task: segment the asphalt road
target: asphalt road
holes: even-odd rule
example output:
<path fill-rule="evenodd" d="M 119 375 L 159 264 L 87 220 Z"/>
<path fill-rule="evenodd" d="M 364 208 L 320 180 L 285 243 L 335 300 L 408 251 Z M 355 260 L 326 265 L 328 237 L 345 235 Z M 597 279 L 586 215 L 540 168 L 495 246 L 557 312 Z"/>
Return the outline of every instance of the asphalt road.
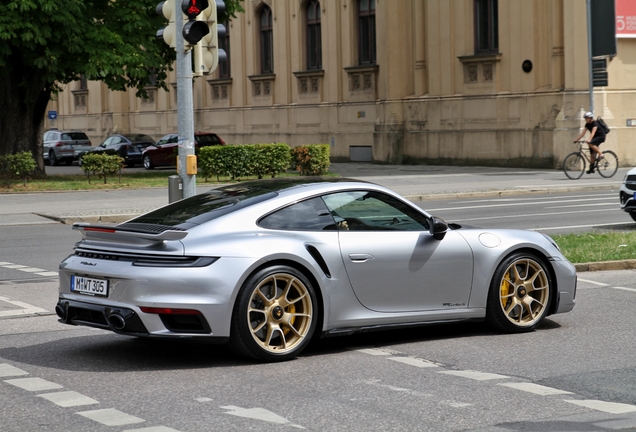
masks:
<path fill-rule="evenodd" d="M 634 271 L 580 273 L 576 308 L 570 313 L 551 317 L 535 332 L 518 335 L 497 334 L 481 323 L 430 326 L 417 329 L 364 334 L 318 341 L 294 361 L 266 365 L 247 362 L 222 346 L 173 341 L 155 341 L 124 337 L 102 331 L 61 325 L 50 315 L 0 320 L 0 431 L 107 431 L 142 430 L 148 432 L 309 430 L 314 431 L 596 431 L 636 429 L 636 348 L 631 331 L 636 325 L 632 305 L 636 299 Z M 42 280 L 36 283 L 5 281 L 0 282 L 0 312 L 24 308 L 26 304 L 49 311 L 56 298 L 56 282 Z M 18 296 L 24 303 L 7 303 Z"/>

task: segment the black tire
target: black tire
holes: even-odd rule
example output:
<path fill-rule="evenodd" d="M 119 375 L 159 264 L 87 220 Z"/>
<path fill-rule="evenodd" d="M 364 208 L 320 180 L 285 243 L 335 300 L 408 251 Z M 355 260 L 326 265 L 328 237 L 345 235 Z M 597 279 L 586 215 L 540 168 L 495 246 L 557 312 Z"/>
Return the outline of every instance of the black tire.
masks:
<path fill-rule="evenodd" d="M 600 175 L 605 178 L 609 178 L 615 175 L 617 171 L 619 162 L 616 154 L 612 151 L 606 150 L 608 151 L 603 151 L 603 158 L 597 162 L 597 170 Z"/>
<path fill-rule="evenodd" d="M 50 150 L 49 153 L 49 162 L 50 166 L 58 166 L 59 164 L 59 160 L 57 159 L 53 150 Z"/>
<path fill-rule="evenodd" d="M 318 304 L 314 290 L 310 282 L 299 270 L 283 265 L 277 265 L 260 270 L 248 278 L 239 292 L 233 311 L 230 341 L 230 347 L 242 355 L 264 362 L 276 362 L 289 360 L 298 356 L 311 340 L 318 321 Z"/>
<path fill-rule="evenodd" d="M 155 168 L 155 167 L 152 163 L 152 162 L 149 156 L 147 155 L 145 155 L 143 159 L 143 165 L 146 170 L 151 170 Z"/>
<path fill-rule="evenodd" d="M 578 152 L 573 152 L 566 156 L 563 163 L 563 170 L 567 177 L 571 179 L 579 179 L 583 174 L 585 170 L 586 164 L 584 157 Z"/>
<path fill-rule="evenodd" d="M 499 330 L 508 333 L 518 333 L 531 331 L 537 327 L 547 316 L 554 293 L 553 283 L 550 274 L 542 260 L 530 253 L 515 253 L 504 260 L 497 268 L 493 277 L 488 295 L 486 317 L 488 322 Z"/>

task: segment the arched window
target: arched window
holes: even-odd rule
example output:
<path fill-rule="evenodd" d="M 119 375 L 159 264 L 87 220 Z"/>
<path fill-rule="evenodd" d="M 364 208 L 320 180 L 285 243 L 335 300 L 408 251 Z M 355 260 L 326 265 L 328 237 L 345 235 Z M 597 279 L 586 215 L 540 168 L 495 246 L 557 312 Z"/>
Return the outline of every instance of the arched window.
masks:
<path fill-rule="evenodd" d="M 318 0 L 310 0 L 307 4 L 306 14 L 307 20 L 307 70 L 317 70 L 322 68 L 321 30 L 321 17 L 320 4 Z"/>
<path fill-rule="evenodd" d="M 260 12 L 260 49 L 261 73 L 273 73 L 273 36 L 272 13 L 270 8 L 265 5 Z"/>
<path fill-rule="evenodd" d="M 358 4 L 358 17 L 359 47 L 359 65 L 376 64 L 376 40 L 375 17 L 375 0 L 360 0 Z"/>

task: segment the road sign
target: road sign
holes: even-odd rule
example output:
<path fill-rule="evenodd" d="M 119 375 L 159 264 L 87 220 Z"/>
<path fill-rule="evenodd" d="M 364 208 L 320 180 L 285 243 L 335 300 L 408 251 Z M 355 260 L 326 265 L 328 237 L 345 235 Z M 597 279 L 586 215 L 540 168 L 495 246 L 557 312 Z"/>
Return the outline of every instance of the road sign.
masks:
<path fill-rule="evenodd" d="M 48 112 L 48 119 L 55 120 L 57 117 L 57 111 L 53 110 L 49 111 Z"/>

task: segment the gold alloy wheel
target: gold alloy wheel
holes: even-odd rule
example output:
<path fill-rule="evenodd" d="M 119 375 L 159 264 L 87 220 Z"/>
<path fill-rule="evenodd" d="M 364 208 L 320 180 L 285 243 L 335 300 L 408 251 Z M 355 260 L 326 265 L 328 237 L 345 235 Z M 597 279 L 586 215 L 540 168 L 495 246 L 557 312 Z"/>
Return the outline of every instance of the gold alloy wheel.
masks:
<path fill-rule="evenodd" d="M 550 291 L 548 277 L 542 266 L 536 260 L 525 258 L 514 261 L 505 271 L 500 284 L 500 305 L 505 317 L 516 326 L 531 326 L 544 316 L 544 312 L 548 306 Z"/>
<path fill-rule="evenodd" d="M 262 280 L 254 290 L 251 295 L 247 312 L 249 328 L 254 339 L 262 348 L 271 353 L 282 354 L 294 350 L 307 336 L 311 328 L 312 318 L 312 300 L 307 288 L 303 282 L 292 275 L 285 273 L 276 273 Z"/>

